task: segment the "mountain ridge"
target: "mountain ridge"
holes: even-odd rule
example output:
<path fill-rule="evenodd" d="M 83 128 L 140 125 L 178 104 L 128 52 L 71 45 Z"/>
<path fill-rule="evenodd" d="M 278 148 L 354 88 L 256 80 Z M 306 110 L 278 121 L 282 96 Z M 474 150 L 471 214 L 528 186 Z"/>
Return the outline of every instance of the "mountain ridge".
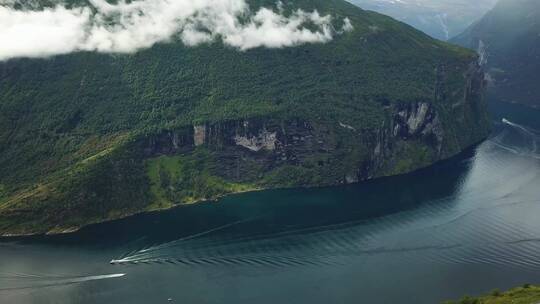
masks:
<path fill-rule="evenodd" d="M 16 59 L 0 64 L 0 227 L 0 233 L 5 235 L 71 231 L 86 225 L 124 217 L 131 214 L 174 207 L 237 192 L 272 188 L 335 185 L 410 172 L 456 154 L 487 136 L 490 126 L 485 108 L 483 73 L 473 52 L 433 39 L 388 17 L 361 10 L 344 1 L 298 0 L 283 3 L 310 11 L 315 8 L 322 14 L 331 14 L 336 21 L 348 17 L 354 29 L 324 44 L 311 44 L 279 49 L 257 48 L 241 52 L 218 41 L 189 48 L 178 42 L 162 43 L 136 53 L 115 55 L 80 52 L 43 59 Z M 250 1 L 253 7 L 276 5 L 271 1 Z"/>

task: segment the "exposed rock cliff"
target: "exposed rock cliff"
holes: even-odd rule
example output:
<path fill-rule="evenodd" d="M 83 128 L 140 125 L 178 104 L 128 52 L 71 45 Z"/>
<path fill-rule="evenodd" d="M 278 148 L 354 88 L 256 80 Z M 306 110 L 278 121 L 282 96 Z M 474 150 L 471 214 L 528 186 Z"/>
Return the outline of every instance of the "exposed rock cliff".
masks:
<path fill-rule="evenodd" d="M 335 121 L 329 124 L 297 118 L 282 119 L 262 116 L 246 119 L 202 124 L 165 132 L 155 138 L 145 139 L 146 158 L 192 153 L 196 149 L 206 149 L 212 152 L 214 162 L 212 174 L 231 182 L 249 182 L 261 187 L 302 186 L 329 185 L 355 182 L 382 176 L 405 173 L 424 167 L 454 155 L 466 147 L 483 139 L 488 133 L 488 120 L 484 110 L 484 82 L 481 67 L 473 62 L 464 76 L 465 88 L 462 98 L 451 104 L 449 96 L 457 92 L 448 92 L 445 68 L 441 67 L 437 75 L 434 96 L 438 103 L 424 101 L 387 104 L 384 118 L 377 129 L 359 130 L 341 121 Z M 463 135 L 465 126 L 476 126 L 475 130 Z M 294 172 L 292 179 L 282 176 Z"/>

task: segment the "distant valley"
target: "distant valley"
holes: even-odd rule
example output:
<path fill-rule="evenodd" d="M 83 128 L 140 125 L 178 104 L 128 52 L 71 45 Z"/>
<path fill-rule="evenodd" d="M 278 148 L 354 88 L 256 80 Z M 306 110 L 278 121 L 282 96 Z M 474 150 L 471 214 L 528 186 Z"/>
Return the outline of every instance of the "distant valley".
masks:
<path fill-rule="evenodd" d="M 439 0 L 435 1 L 431 0 L 350 0 L 350 2 L 359 6 L 364 9 L 376 11 L 390 16 L 408 24 L 438 39 L 447 40 L 459 34 L 474 22 L 481 18 L 486 12 L 494 6 L 497 0 L 484 0 L 474 1 L 474 4 L 467 0 Z"/>
<path fill-rule="evenodd" d="M 462 34 L 450 41 L 466 47 L 477 50 L 482 57 L 482 62 L 488 74 L 489 88 L 489 94 L 491 98 L 507 102 L 523 104 L 540 108 L 540 1 L 534 0 L 501 0 L 494 9 L 489 12 L 478 22 L 470 27 Z"/>

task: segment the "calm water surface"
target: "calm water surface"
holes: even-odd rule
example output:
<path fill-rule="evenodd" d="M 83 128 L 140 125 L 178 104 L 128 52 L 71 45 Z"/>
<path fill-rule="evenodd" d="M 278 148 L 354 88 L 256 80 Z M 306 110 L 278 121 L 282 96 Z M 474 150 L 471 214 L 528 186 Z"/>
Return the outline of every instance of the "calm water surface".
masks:
<path fill-rule="evenodd" d="M 414 174 L 336 188 L 267 191 L 229 197 L 218 202 L 198 205 L 91 227 L 73 235 L 43 238 L 9 239 L 0 242 L 0 303 L 279 303 L 438 303 L 444 300 L 527 283 L 540 283 L 540 119 L 540 112 L 499 104 L 491 106 L 496 127 L 490 139 L 460 157 Z"/>

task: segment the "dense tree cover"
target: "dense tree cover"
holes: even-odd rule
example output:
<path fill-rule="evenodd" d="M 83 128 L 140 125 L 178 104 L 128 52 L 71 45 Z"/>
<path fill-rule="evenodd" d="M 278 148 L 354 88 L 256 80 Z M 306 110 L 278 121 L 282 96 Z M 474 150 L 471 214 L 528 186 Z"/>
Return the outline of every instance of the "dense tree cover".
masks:
<path fill-rule="evenodd" d="M 53 229 L 61 217 L 70 220 L 56 228 L 61 229 L 132 213 L 154 205 L 156 191 L 149 191 L 152 182 L 185 183 L 191 187 L 195 181 L 184 181 L 167 168 L 167 162 L 156 160 L 151 171 L 136 147 L 137 139 L 164 131 L 194 124 L 264 116 L 301 118 L 319 123 L 342 121 L 359 130 L 372 130 L 378 128 L 385 115 L 384 108 L 390 104 L 422 101 L 439 102 L 434 96 L 438 68 L 447 67 L 446 85 L 452 94 L 446 102 L 459 102 L 465 94 L 464 74 L 475 56 L 472 52 L 432 39 L 414 29 L 392 19 L 372 12 L 363 11 L 341 0 L 295 0 L 290 3 L 307 10 L 315 8 L 323 14 L 332 14 L 336 28 L 340 28 L 344 17 L 350 18 L 355 30 L 337 36 L 328 44 L 313 44 L 281 49 L 258 49 L 242 52 L 217 42 L 192 48 L 185 47 L 179 42 L 160 44 L 150 49 L 127 55 L 100 54 L 84 52 L 44 59 L 15 59 L 0 64 L 0 231 L 39 231 Z M 229 184 L 219 180 L 211 180 L 218 189 L 244 189 L 250 186 Z M 275 1 L 251 0 L 252 7 L 275 6 Z M 199 184 L 189 191 L 199 191 L 196 198 L 210 197 Z M 436 104 L 441 108 L 449 105 Z"/>

